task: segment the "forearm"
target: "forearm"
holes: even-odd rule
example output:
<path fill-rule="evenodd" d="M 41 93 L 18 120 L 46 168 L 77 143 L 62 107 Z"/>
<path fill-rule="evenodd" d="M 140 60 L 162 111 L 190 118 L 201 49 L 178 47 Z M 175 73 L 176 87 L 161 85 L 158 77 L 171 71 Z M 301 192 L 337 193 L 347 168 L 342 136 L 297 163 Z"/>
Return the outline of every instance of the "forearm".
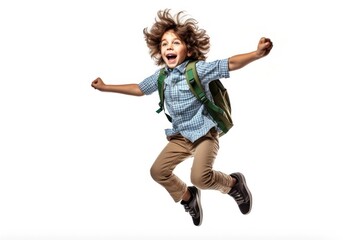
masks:
<path fill-rule="evenodd" d="M 139 87 L 139 85 L 137 84 L 124 84 L 120 85 L 104 85 L 98 90 L 105 92 L 110 92 L 123 94 L 135 96 L 143 96 L 144 94 Z"/>
<path fill-rule="evenodd" d="M 256 60 L 260 58 L 257 53 L 257 51 L 255 51 L 251 52 L 242 54 L 235 55 L 229 58 L 228 64 L 229 70 L 230 71 L 237 70 Z"/>

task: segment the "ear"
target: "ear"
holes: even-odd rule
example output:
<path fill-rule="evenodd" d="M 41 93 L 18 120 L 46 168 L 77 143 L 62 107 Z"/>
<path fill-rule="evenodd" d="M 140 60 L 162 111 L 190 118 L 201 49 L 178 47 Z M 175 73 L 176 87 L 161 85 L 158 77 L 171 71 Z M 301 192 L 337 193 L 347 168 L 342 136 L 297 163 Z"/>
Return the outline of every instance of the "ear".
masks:
<path fill-rule="evenodd" d="M 192 52 L 188 51 L 187 53 L 187 57 L 191 57 L 192 56 Z"/>

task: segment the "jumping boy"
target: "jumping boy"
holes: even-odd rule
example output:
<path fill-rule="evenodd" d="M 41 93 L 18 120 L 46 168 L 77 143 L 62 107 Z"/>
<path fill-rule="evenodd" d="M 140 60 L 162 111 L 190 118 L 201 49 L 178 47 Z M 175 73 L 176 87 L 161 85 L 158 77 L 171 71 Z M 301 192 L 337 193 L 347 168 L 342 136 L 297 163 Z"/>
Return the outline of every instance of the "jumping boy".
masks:
<path fill-rule="evenodd" d="M 143 29 L 145 39 L 150 55 L 155 61 L 158 66 L 165 66 L 166 77 L 164 83 L 165 107 L 172 119 L 172 128 L 165 131 L 168 142 L 154 162 L 150 170 L 152 178 L 166 189 L 175 202 L 180 202 L 192 218 L 194 225 L 200 226 L 202 222 L 202 211 L 200 195 L 200 190 L 213 189 L 229 195 L 234 198 L 242 214 L 247 214 L 251 211 L 252 203 L 252 196 L 246 183 L 244 175 L 239 172 L 228 174 L 212 169 L 219 149 L 219 129 L 216 122 L 210 117 L 205 108 L 196 98 L 190 90 L 187 84 L 184 72 L 187 64 L 191 60 L 199 60 L 196 64 L 198 74 L 209 98 L 208 84 L 215 79 L 230 78 L 229 72 L 237 70 L 254 61 L 268 55 L 273 45 L 269 38 L 261 37 L 256 50 L 248 53 L 234 55 L 229 58 L 206 62 L 206 55 L 210 48 L 210 39 L 205 30 L 198 28 L 196 19 L 190 18 L 184 19 L 183 10 L 172 16 L 169 9 L 158 11 L 156 20 L 152 27 Z M 105 84 L 101 78 L 96 78 L 90 86 L 103 92 L 111 92 L 137 96 L 149 95 L 158 91 L 157 80 L 161 69 L 137 84 L 129 84 L 111 85 Z M 190 175 L 193 186 L 189 186 L 172 172 L 178 164 L 191 157 L 193 158 L 193 162 Z"/>

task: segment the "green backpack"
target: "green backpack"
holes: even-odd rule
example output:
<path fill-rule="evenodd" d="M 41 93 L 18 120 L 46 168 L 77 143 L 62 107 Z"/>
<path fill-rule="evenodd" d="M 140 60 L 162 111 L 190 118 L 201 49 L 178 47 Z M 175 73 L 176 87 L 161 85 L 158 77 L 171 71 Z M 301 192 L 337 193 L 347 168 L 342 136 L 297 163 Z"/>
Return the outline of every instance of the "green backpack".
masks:
<path fill-rule="evenodd" d="M 219 79 L 211 81 L 209 84 L 209 88 L 214 101 L 215 102 L 210 101 L 207 97 L 201 84 L 196 70 L 196 61 L 190 61 L 186 67 L 186 78 L 190 89 L 200 102 L 206 105 L 207 110 L 212 117 L 217 123 L 221 131 L 219 137 L 227 133 L 233 125 L 231 114 L 231 106 L 229 96 L 227 91 Z M 165 72 L 165 68 L 161 68 L 158 80 L 158 89 L 160 100 L 159 104 L 160 108 L 155 112 L 160 113 L 164 108 L 164 81 L 166 77 Z M 172 121 L 170 116 L 166 112 L 165 114 L 170 122 Z"/>

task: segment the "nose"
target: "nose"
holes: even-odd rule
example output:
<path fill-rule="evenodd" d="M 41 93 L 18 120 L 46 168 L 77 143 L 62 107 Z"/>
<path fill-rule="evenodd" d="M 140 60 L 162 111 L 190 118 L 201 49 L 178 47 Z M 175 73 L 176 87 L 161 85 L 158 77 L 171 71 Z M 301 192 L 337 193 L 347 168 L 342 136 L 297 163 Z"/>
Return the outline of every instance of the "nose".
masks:
<path fill-rule="evenodd" d="M 173 45 L 170 43 L 169 42 L 167 49 L 169 50 L 173 49 Z"/>

